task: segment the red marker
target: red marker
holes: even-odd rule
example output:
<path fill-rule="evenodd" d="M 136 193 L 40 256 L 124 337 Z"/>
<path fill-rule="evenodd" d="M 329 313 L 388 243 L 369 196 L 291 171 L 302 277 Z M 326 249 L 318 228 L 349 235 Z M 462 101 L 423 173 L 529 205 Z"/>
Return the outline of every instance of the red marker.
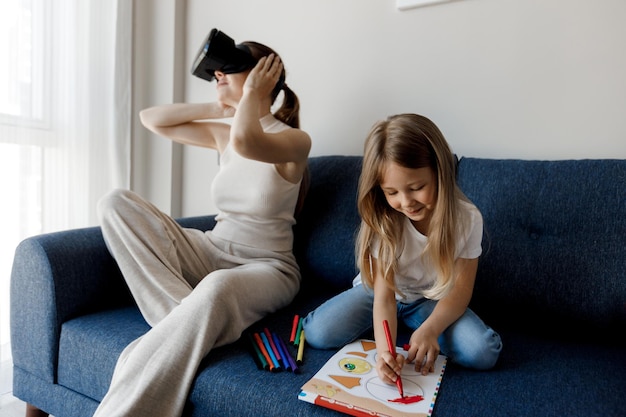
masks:
<path fill-rule="evenodd" d="M 293 319 L 292 329 L 290 337 L 290 343 L 294 343 L 295 341 L 297 328 L 299 323 L 299 315 L 296 314 Z"/>
<path fill-rule="evenodd" d="M 387 320 L 383 320 L 383 325 L 390 353 L 394 356 L 394 360 L 396 356 L 395 344 L 392 341 L 389 325 Z M 396 384 L 400 393 L 400 397 L 404 397 L 402 382 L 400 375 L 397 375 Z"/>

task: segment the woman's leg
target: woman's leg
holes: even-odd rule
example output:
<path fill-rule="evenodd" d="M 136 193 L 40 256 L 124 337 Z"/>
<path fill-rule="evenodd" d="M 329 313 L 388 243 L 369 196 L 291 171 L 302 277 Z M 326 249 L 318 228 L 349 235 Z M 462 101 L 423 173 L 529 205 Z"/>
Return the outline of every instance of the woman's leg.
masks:
<path fill-rule="evenodd" d="M 127 190 L 115 190 L 101 199 L 98 206 L 102 230 L 107 246 L 115 259 L 146 321 L 152 326 L 156 324 L 185 298 L 199 281 L 213 269 L 214 257 L 206 248 L 206 238 L 202 231 L 182 228 L 174 220 L 134 193 Z"/>
<path fill-rule="evenodd" d="M 109 391 L 94 416 L 111 417 L 173 417 L 180 416 L 200 362 L 213 348 L 237 341 L 245 329 L 269 313 L 283 307 L 292 301 L 299 288 L 298 266 L 286 266 L 277 261 L 249 263 L 233 268 L 217 270 L 204 278 L 184 300 L 147 333 L 127 348 L 118 362 Z"/>
<path fill-rule="evenodd" d="M 353 341 L 367 331 L 372 328 L 373 300 L 373 292 L 366 287 L 360 284 L 341 293 L 328 300 L 307 315 L 302 322 L 306 337 L 306 342 L 315 348 L 324 349 L 339 348 Z"/>
<path fill-rule="evenodd" d="M 469 307 L 462 316 L 445 330 L 438 340 L 442 354 L 446 355 L 452 361 L 462 366 L 473 369 L 484 370 L 492 368 L 495 364 L 502 348 L 502 343 L 499 335 L 491 328 L 486 325 Z M 433 300 L 422 300 L 409 305 L 398 304 L 399 315 L 406 325 L 413 329 L 418 328 L 431 314 L 437 302 Z"/>

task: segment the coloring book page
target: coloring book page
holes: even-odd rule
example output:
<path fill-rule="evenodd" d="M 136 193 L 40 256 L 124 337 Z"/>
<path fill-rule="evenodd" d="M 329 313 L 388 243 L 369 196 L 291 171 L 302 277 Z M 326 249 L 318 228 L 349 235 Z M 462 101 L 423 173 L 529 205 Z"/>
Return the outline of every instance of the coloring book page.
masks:
<path fill-rule="evenodd" d="M 383 383 L 378 376 L 375 367 L 377 353 L 374 340 L 359 340 L 345 346 L 332 357 L 327 362 L 301 389 L 299 399 L 353 416 L 426 417 L 431 415 L 445 369 L 447 358 L 440 354 L 435 364 L 435 371 L 425 376 L 417 372 L 414 364 L 405 363 L 401 373 L 404 397 L 400 397 L 397 385 Z M 407 352 L 398 347 L 397 352 L 407 357 Z"/>

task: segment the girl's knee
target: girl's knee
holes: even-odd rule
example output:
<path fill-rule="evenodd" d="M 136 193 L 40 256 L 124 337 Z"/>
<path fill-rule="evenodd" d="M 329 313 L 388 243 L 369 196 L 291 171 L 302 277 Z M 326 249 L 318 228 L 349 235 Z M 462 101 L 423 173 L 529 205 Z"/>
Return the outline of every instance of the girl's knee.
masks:
<path fill-rule="evenodd" d="M 497 333 L 490 329 L 486 340 L 482 341 L 482 343 L 469 344 L 466 349 L 459 357 L 457 362 L 465 367 L 478 370 L 488 370 L 494 367 L 498 360 L 502 347 L 502 342 L 500 337 Z"/>
<path fill-rule="evenodd" d="M 332 329 L 329 328 L 329 324 L 323 320 L 316 320 L 314 312 L 310 312 L 303 320 L 302 327 L 305 333 L 306 343 L 312 347 L 318 349 L 330 349 L 335 347 L 332 338 Z"/>
<path fill-rule="evenodd" d="M 316 349 L 334 349 L 342 347 L 354 339 L 351 328 L 335 318 L 330 320 L 323 314 L 316 315 L 314 310 L 303 319 L 303 327 L 305 334 L 307 344 Z"/>
<path fill-rule="evenodd" d="M 307 315 L 303 322 L 307 343 L 316 348 L 323 349 L 339 348 L 353 341 L 371 327 L 373 297 L 359 285 L 343 292 L 325 302 Z"/>

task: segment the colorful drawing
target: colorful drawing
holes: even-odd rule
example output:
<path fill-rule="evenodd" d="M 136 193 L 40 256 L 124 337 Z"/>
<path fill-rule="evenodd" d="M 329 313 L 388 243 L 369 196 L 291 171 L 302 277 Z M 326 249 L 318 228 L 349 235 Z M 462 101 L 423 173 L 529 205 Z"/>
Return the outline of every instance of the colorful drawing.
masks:
<path fill-rule="evenodd" d="M 445 369 L 447 358 L 440 354 L 435 364 L 435 372 L 424 376 L 414 370 L 414 364 L 406 364 L 402 371 L 404 397 L 399 398 L 397 386 L 382 382 L 377 375 L 375 368 L 376 358 L 375 342 L 368 340 L 359 340 L 346 346 L 334 355 L 301 389 L 299 399 L 355 416 L 369 415 L 395 417 L 427 417 L 431 415 L 438 391 Z M 397 349 L 398 353 L 407 354 L 401 349 Z"/>

